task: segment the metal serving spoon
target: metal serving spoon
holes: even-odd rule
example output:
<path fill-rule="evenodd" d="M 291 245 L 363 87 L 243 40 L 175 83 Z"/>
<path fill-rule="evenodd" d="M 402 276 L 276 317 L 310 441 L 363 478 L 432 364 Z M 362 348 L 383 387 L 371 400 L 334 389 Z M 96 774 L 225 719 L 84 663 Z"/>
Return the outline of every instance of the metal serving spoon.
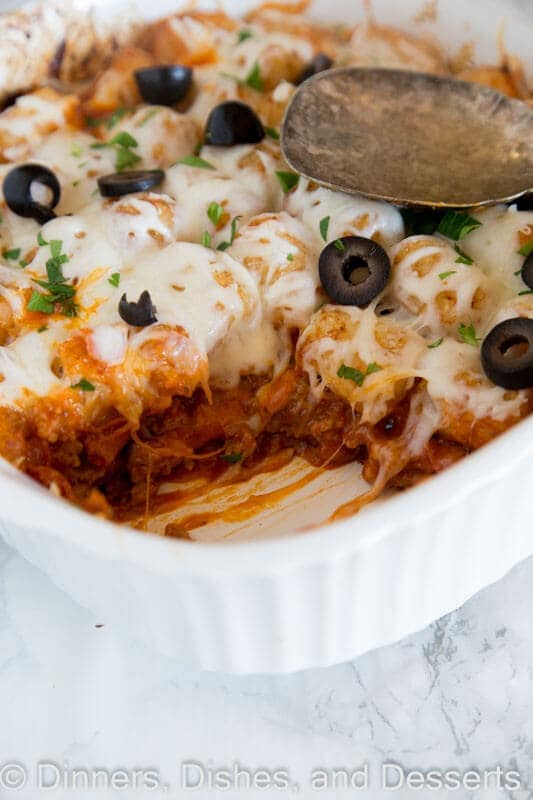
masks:
<path fill-rule="evenodd" d="M 285 159 L 295 171 L 327 187 L 403 205 L 463 208 L 511 201 L 533 190 L 533 111 L 524 103 L 510 99 L 490 88 L 450 78 L 406 71 L 377 68 L 341 68 L 320 73 L 303 83 L 290 102 L 283 122 L 281 140 Z"/>

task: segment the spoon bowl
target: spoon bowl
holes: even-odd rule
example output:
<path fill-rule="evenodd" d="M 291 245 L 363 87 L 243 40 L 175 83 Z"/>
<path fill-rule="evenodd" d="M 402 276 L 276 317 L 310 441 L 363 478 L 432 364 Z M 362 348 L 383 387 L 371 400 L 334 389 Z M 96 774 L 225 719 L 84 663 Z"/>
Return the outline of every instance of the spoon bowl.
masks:
<path fill-rule="evenodd" d="M 286 161 L 298 173 L 329 188 L 388 201 L 399 205 L 464 208 L 512 201 L 533 189 L 533 110 L 525 103 L 511 99 L 490 88 L 452 78 L 386 68 L 339 68 L 320 73 L 303 83 L 290 102 L 282 125 L 281 142 Z"/>

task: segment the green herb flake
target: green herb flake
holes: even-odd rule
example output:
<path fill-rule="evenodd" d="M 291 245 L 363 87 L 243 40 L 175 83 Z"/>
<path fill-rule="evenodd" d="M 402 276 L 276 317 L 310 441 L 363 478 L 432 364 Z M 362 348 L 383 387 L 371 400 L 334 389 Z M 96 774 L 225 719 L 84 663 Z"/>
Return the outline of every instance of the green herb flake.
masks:
<path fill-rule="evenodd" d="M 299 179 L 299 175 L 293 172 L 287 171 L 276 171 L 276 175 L 282 189 L 285 194 L 289 193 L 290 191 L 298 185 Z"/>
<path fill-rule="evenodd" d="M 110 130 L 123 119 L 125 115 L 129 113 L 131 109 L 123 107 L 115 110 L 109 117 L 106 123 L 106 129 Z"/>
<path fill-rule="evenodd" d="M 453 240 L 458 241 L 463 239 L 471 232 L 481 226 L 481 222 L 466 213 L 450 210 L 445 213 L 438 226 L 437 231 L 444 236 Z"/>
<path fill-rule="evenodd" d="M 366 369 L 365 376 L 367 376 L 373 374 L 382 370 L 382 367 L 375 362 L 373 362 L 368 365 Z"/>
<path fill-rule="evenodd" d="M 439 347 L 443 342 L 443 337 L 440 338 L 427 345 L 428 349 L 433 349 Z"/>
<path fill-rule="evenodd" d="M 50 244 L 50 249 L 52 258 L 56 258 L 60 256 L 62 248 L 62 240 L 51 240 L 49 244 Z"/>
<path fill-rule="evenodd" d="M 221 455 L 221 458 L 225 461 L 231 464 L 235 464 L 240 462 L 243 458 L 243 453 L 226 453 Z"/>
<path fill-rule="evenodd" d="M 352 367 L 342 364 L 339 368 L 337 372 L 337 376 L 344 379 L 351 380 L 355 383 L 360 387 L 362 386 L 365 378 L 365 374 L 356 368 Z"/>
<path fill-rule="evenodd" d="M 255 62 L 250 71 L 246 77 L 244 83 L 251 88 L 255 90 L 260 92 L 264 90 L 264 82 L 260 72 L 260 68 L 258 62 Z"/>
<path fill-rule="evenodd" d="M 108 283 L 112 286 L 116 288 L 119 286 L 121 277 L 120 273 L 116 272 L 114 272 L 108 279 Z"/>
<path fill-rule="evenodd" d="M 334 241 L 334 246 L 338 251 L 343 252 L 344 252 L 346 248 L 344 243 L 342 239 L 338 239 Z"/>
<path fill-rule="evenodd" d="M 236 235 L 238 222 L 241 220 L 242 216 L 237 216 L 232 219 L 230 229 L 230 241 L 223 242 L 218 246 L 217 250 L 224 251 L 233 244 Z"/>
<path fill-rule="evenodd" d="M 269 127 L 267 127 L 269 126 L 265 127 L 265 132 L 268 137 L 276 141 L 280 140 L 280 134 L 275 128 Z"/>
<path fill-rule="evenodd" d="M 13 248 L 15 249 L 3 250 L 3 255 L 6 260 L 18 260 L 20 257 L 21 252 L 21 248 Z"/>
<path fill-rule="evenodd" d="M 44 238 L 40 230 L 37 236 L 37 241 L 39 245 L 40 246 L 46 246 L 49 244 L 48 243 Z"/>
<path fill-rule="evenodd" d="M 71 148 L 70 152 L 72 157 L 75 158 L 79 158 L 83 155 L 83 151 L 82 147 L 78 144 L 74 143 Z"/>
<path fill-rule="evenodd" d="M 459 246 L 460 245 L 455 245 L 455 251 L 458 255 L 458 257 L 455 261 L 455 263 L 464 264 L 469 266 L 474 263 L 473 259 L 468 256 Z"/>
<path fill-rule="evenodd" d="M 116 154 L 115 168 L 118 173 L 136 165 L 142 160 L 140 156 L 131 149 L 138 146 L 137 140 L 127 132 L 123 131 L 113 137 L 109 142 L 95 143 L 91 145 L 91 149 L 100 149 L 108 147 L 115 148 Z"/>
<path fill-rule="evenodd" d="M 158 114 L 161 110 L 160 108 L 154 108 L 147 112 L 147 113 L 139 122 L 136 127 L 144 127 L 154 116 Z"/>
<path fill-rule="evenodd" d="M 533 290 L 524 290 L 520 292 L 519 291 L 518 296 L 521 296 L 533 294 Z"/>
<path fill-rule="evenodd" d="M 328 241 L 328 232 L 330 220 L 330 216 L 328 216 L 321 219 L 319 224 L 319 228 L 322 239 L 326 242 Z"/>
<path fill-rule="evenodd" d="M 118 173 L 136 165 L 141 161 L 141 157 L 128 148 L 124 147 L 117 147 L 115 166 Z"/>
<path fill-rule="evenodd" d="M 366 377 L 379 371 L 383 368 L 373 361 L 371 364 L 369 364 L 364 372 L 353 367 L 342 364 L 337 372 L 338 377 L 353 381 L 357 386 L 361 387 L 363 384 Z"/>
<path fill-rule="evenodd" d="M 441 280 L 445 280 L 452 275 L 457 274 L 457 270 L 448 270 L 450 271 L 443 272 L 438 275 L 439 279 Z"/>
<path fill-rule="evenodd" d="M 210 204 L 207 210 L 207 215 L 208 217 L 215 227 L 218 225 L 224 213 L 223 207 L 217 202 L 213 200 Z"/>
<path fill-rule="evenodd" d="M 208 231 L 204 231 L 202 235 L 201 242 L 202 245 L 207 248 L 211 248 L 212 243 L 212 239 L 211 235 Z"/>
<path fill-rule="evenodd" d="M 27 267 L 30 262 L 24 259 L 23 259 L 19 262 L 19 266 L 22 268 L 23 268 Z"/>
<path fill-rule="evenodd" d="M 41 293 L 34 290 L 31 296 L 27 307 L 29 311 L 39 312 L 48 314 L 52 314 L 54 311 L 54 302 Z"/>
<path fill-rule="evenodd" d="M 114 146 L 118 146 L 128 148 L 138 147 L 138 143 L 136 139 L 127 132 L 123 131 L 114 136 L 110 141 L 108 145 Z"/>
<path fill-rule="evenodd" d="M 191 155 L 178 160 L 172 166 L 182 164 L 187 166 L 199 168 L 203 169 L 216 170 L 216 167 L 210 163 L 199 156 L 195 155 Z"/>
<path fill-rule="evenodd" d="M 473 324 L 468 325 L 460 324 L 458 330 L 459 335 L 463 342 L 472 346 L 477 347 L 480 340 L 477 338 L 475 328 Z"/>
<path fill-rule="evenodd" d="M 71 387 L 80 390 L 87 392 L 91 392 L 95 391 L 95 386 L 91 382 L 84 378 L 83 378 Z"/>
<path fill-rule="evenodd" d="M 520 248 L 517 252 L 521 255 L 527 257 L 532 253 L 533 253 L 533 240 L 530 240 Z"/>
<path fill-rule="evenodd" d="M 288 261 L 292 262 L 294 259 L 294 255 L 293 253 L 289 253 L 287 256 L 287 261 Z"/>
<path fill-rule="evenodd" d="M 37 285 L 46 290 L 47 294 L 34 291 L 28 304 L 28 310 L 49 314 L 53 313 L 57 305 L 62 313 L 68 317 L 75 317 L 77 313 L 77 305 L 74 300 L 76 290 L 73 286 L 68 284 L 62 272 L 62 265 L 69 260 L 67 255 L 61 253 L 62 245 L 62 240 L 50 240 L 50 247 L 51 257 L 46 263 L 48 281 L 36 280 Z"/>
<path fill-rule="evenodd" d="M 42 326 L 38 328 L 36 332 L 40 334 L 48 329 L 48 326 L 46 325 L 42 325 Z"/>
<path fill-rule="evenodd" d="M 240 44 L 245 41 L 253 37 L 253 35 L 254 35 L 252 31 L 248 29 L 243 29 L 238 32 L 237 40 L 237 44 Z"/>

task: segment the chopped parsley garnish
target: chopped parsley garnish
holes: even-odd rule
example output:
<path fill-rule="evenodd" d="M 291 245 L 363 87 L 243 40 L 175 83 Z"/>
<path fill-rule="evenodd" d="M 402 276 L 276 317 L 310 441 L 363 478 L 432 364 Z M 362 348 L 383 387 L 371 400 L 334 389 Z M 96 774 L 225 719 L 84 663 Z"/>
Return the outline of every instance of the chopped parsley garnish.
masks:
<path fill-rule="evenodd" d="M 328 232 L 330 220 L 330 216 L 328 216 L 321 219 L 319 225 L 320 233 L 322 238 L 326 243 L 328 240 Z"/>
<path fill-rule="evenodd" d="M 246 77 L 244 83 L 251 88 L 255 90 L 260 92 L 264 90 L 264 82 L 260 72 L 260 68 L 258 62 L 255 62 L 250 71 Z"/>
<path fill-rule="evenodd" d="M 204 247 L 209 248 L 210 248 L 212 243 L 212 239 L 211 235 L 208 231 L 204 231 L 203 235 L 202 233 L 201 243 Z"/>
<path fill-rule="evenodd" d="M 473 259 L 468 256 L 459 246 L 460 245 L 455 245 L 455 251 L 458 255 L 458 257 L 455 261 L 455 263 L 465 264 L 469 266 L 473 264 Z"/>
<path fill-rule="evenodd" d="M 199 156 L 195 155 L 191 155 L 178 160 L 173 165 L 183 164 L 187 166 L 205 169 L 216 170 L 216 167 L 210 163 Z"/>
<path fill-rule="evenodd" d="M 451 270 L 449 271 L 443 272 L 438 275 L 438 276 L 440 280 L 444 280 L 454 274 L 458 274 L 456 270 Z"/>
<path fill-rule="evenodd" d="M 131 111 L 131 109 L 123 107 L 115 110 L 109 117 L 106 123 L 107 130 L 110 130 L 123 119 L 123 117 Z"/>
<path fill-rule="evenodd" d="M 253 37 L 253 35 L 254 35 L 252 31 L 248 29 L 243 29 L 238 32 L 237 43 L 238 44 L 239 44 Z"/>
<path fill-rule="evenodd" d="M 52 257 L 46 263 L 47 281 L 35 280 L 38 285 L 46 290 L 46 294 L 34 290 L 28 303 L 28 310 L 49 314 L 53 313 L 57 306 L 59 311 L 68 317 L 75 317 L 77 313 L 77 306 L 74 300 L 76 289 L 68 283 L 62 272 L 62 265 L 69 260 L 67 255 L 61 253 L 62 245 L 62 240 L 51 240 L 49 244 Z"/>
<path fill-rule="evenodd" d="M 437 231 L 444 236 L 453 240 L 458 241 L 466 237 L 468 234 L 482 225 L 482 223 L 468 214 L 451 210 L 445 213 L 438 226 Z"/>
<path fill-rule="evenodd" d="M 439 338 L 426 346 L 430 349 L 433 349 L 439 347 L 443 342 L 443 337 Z"/>
<path fill-rule="evenodd" d="M 276 141 L 280 139 L 280 133 L 275 128 L 266 126 L 268 127 L 265 127 L 265 132 L 270 139 L 276 140 Z"/>
<path fill-rule="evenodd" d="M 459 335 L 463 342 L 472 346 L 477 347 L 480 340 L 477 338 L 475 328 L 473 324 L 468 325 L 460 324 L 458 329 Z"/>
<path fill-rule="evenodd" d="M 217 202 L 213 200 L 210 204 L 207 210 L 207 215 L 208 217 L 215 227 L 218 225 L 224 213 L 223 207 Z"/>
<path fill-rule="evenodd" d="M 337 372 L 338 377 L 353 381 L 357 386 L 361 387 L 363 384 L 366 377 L 381 370 L 383 368 L 373 361 L 371 364 L 369 364 L 364 372 L 356 368 L 342 364 L 339 368 Z"/>
<path fill-rule="evenodd" d="M 161 110 L 160 108 L 154 108 L 147 112 L 147 113 L 140 121 L 137 125 L 137 127 L 142 127 L 146 125 L 154 116 L 158 114 Z"/>
<path fill-rule="evenodd" d="M 43 294 L 34 290 L 31 296 L 27 307 L 29 311 L 40 312 L 40 313 L 53 314 L 55 306 L 53 301 Z"/>
<path fill-rule="evenodd" d="M 21 252 L 21 248 L 16 248 L 8 250 L 3 250 L 3 255 L 5 259 L 10 260 L 18 260 L 20 256 Z"/>
<path fill-rule="evenodd" d="M 86 392 L 90 392 L 95 391 L 95 386 L 91 382 L 84 378 L 83 378 L 77 383 L 73 385 L 72 384 L 72 388 L 81 390 Z"/>
<path fill-rule="evenodd" d="M 230 241 L 223 242 L 219 244 L 217 250 L 224 251 L 233 244 L 236 234 L 238 222 L 239 222 L 242 216 L 237 216 L 232 219 L 231 223 L 230 234 Z"/>
<path fill-rule="evenodd" d="M 24 259 L 23 259 L 19 262 L 19 266 L 22 268 L 25 268 L 31 262 Z"/>
<path fill-rule="evenodd" d="M 115 169 L 120 172 L 135 165 L 141 161 L 141 157 L 131 149 L 139 146 L 136 139 L 128 133 L 123 131 L 119 133 L 108 142 L 99 142 L 91 145 L 91 149 L 100 149 L 108 147 L 115 148 L 116 154 Z"/>
<path fill-rule="evenodd" d="M 108 279 L 108 283 L 114 287 L 118 287 L 120 283 L 120 279 L 121 277 L 120 273 L 116 272 L 114 272 Z"/>
<path fill-rule="evenodd" d="M 335 248 L 341 252 L 343 252 L 346 248 L 344 243 L 341 239 L 337 239 L 334 243 Z"/>
<path fill-rule="evenodd" d="M 243 457 L 243 453 L 227 453 L 220 455 L 222 459 L 231 464 L 235 464 L 240 462 Z"/>
<path fill-rule="evenodd" d="M 294 188 L 298 185 L 299 179 L 299 175 L 293 172 L 287 171 L 276 171 L 276 175 L 282 189 L 284 193 L 288 193 Z"/>
<path fill-rule="evenodd" d="M 42 325 L 42 326 L 38 328 L 36 332 L 39 333 L 41 333 L 47 330 L 48 328 L 48 326 L 46 325 Z"/>
<path fill-rule="evenodd" d="M 533 294 L 533 290 L 529 289 L 531 290 L 524 290 L 519 292 L 517 296 L 521 296 Z"/>
<path fill-rule="evenodd" d="M 287 256 L 287 261 L 291 261 L 291 263 L 294 259 L 294 255 L 293 253 L 289 253 Z"/>
<path fill-rule="evenodd" d="M 518 250 L 518 254 L 527 257 L 532 253 L 533 253 L 533 240 L 531 240 L 526 243 Z"/>
<path fill-rule="evenodd" d="M 83 155 L 83 151 L 82 147 L 78 144 L 74 143 L 71 148 L 71 156 L 75 158 L 79 158 Z"/>

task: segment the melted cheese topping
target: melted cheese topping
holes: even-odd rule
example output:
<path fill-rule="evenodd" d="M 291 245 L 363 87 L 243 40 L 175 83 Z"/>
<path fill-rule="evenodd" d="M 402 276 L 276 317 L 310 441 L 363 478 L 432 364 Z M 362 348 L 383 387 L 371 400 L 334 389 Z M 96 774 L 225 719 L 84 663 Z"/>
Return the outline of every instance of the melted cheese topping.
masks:
<path fill-rule="evenodd" d="M 276 214 L 265 214 L 255 217 L 245 226 L 240 229 L 239 234 L 229 252 L 250 272 L 258 284 L 267 314 L 274 324 L 295 328 L 304 328 L 323 294 L 317 270 L 318 254 L 315 239 L 306 225 L 284 212 Z"/>
<path fill-rule="evenodd" d="M 279 130 L 283 112 L 304 66 L 319 51 L 327 52 L 341 64 L 383 64 L 446 73 L 446 59 L 432 44 L 370 22 L 349 33 L 319 26 L 302 17 L 263 7 L 241 25 L 216 12 L 180 14 L 150 26 L 143 47 L 124 48 L 87 91 L 82 112 L 99 115 L 127 105 L 135 108 L 84 131 L 79 98 L 43 88 L 20 99 L 0 115 L 1 179 L 14 164 L 29 159 L 52 168 L 62 186 L 57 218 L 41 228 L 33 220 L 16 217 L 2 200 L 0 283 L 0 403 L 23 408 L 41 398 L 66 398 L 83 423 L 111 405 L 133 421 L 147 408 L 162 408 L 173 394 L 189 395 L 198 387 L 234 387 L 243 375 L 278 375 L 292 360 L 309 375 L 313 402 L 327 389 L 345 399 L 367 424 L 378 423 L 394 404 L 415 389 L 404 436 L 406 453 L 419 454 L 435 430 L 460 413 L 500 421 L 518 416 L 527 398 L 526 392 L 506 392 L 487 381 L 481 369 L 479 348 L 465 341 L 459 326 L 469 326 L 478 340 L 497 322 L 516 315 L 533 317 L 533 303 L 517 273 L 525 257 L 517 252 L 533 239 L 533 213 L 503 207 L 475 212 L 482 225 L 459 243 L 474 264 L 459 263 L 454 243 L 439 236 L 406 236 L 402 216 L 394 206 L 318 187 L 301 178 L 296 188 L 285 195 L 275 172 L 286 169 L 277 140 L 229 148 L 203 147 L 199 154 L 212 168 L 203 169 L 176 162 L 195 153 L 210 109 L 223 100 L 239 99 L 252 105 L 265 125 Z M 330 305 L 318 279 L 318 258 L 324 245 L 319 223 L 329 217 L 328 241 L 353 234 L 373 239 L 388 249 L 393 269 L 388 289 L 365 310 Z M 155 63 L 182 63 L 194 66 L 194 90 L 178 110 L 141 104 L 132 70 Z M 165 168 L 165 182 L 152 191 L 104 201 L 98 194 L 97 178 L 117 170 L 115 136 L 126 131 L 135 141 L 136 169 Z M 64 280 L 75 289 L 76 317 L 28 311 L 28 301 L 33 291 L 47 292 L 36 281 L 46 281 L 52 246 L 43 243 L 59 242 Z M 127 324 L 118 314 L 121 295 L 133 303 L 148 290 L 158 322 L 142 329 Z M 73 387 L 84 377 L 95 389 L 85 393 Z M 249 84 L 255 73 L 262 83 L 262 92 Z"/>
<path fill-rule="evenodd" d="M 26 157 L 33 147 L 42 140 L 45 135 L 68 125 L 74 116 L 79 105 L 79 101 L 71 95 L 63 96 L 48 87 L 18 98 L 14 105 L 0 114 L 0 155 L 3 160 L 14 161 Z"/>
<path fill-rule="evenodd" d="M 460 324 L 474 324 L 478 326 L 485 320 L 494 300 L 495 287 L 475 264 L 466 265 L 458 261 L 459 255 L 443 238 L 413 235 L 391 249 L 393 274 L 388 295 L 401 304 L 416 320 L 416 325 L 424 335 L 435 338 L 444 335 L 456 335 Z"/>
<path fill-rule="evenodd" d="M 378 422 L 385 414 L 392 399 L 398 400 L 412 384 L 412 380 L 416 375 L 415 365 L 426 348 L 425 341 L 415 333 L 391 320 L 377 316 L 373 307 L 363 310 L 355 307 L 325 306 L 314 315 L 298 342 L 297 357 L 298 363 L 309 375 L 312 390 L 316 397 L 320 396 L 327 387 L 361 410 L 363 421 Z M 338 374 L 343 367 L 355 369 L 354 377 L 344 377 Z"/>
<path fill-rule="evenodd" d="M 394 207 L 385 203 L 372 201 L 360 196 L 353 196 L 319 187 L 301 179 L 296 191 L 287 196 L 285 207 L 290 213 L 301 218 L 320 241 L 320 221 L 329 215 L 328 239 L 333 240 L 346 236 L 361 236 L 372 239 L 385 246 L 390 246 L 400 240 L 404 234 L 404 226 L 400 212 Z"/>

